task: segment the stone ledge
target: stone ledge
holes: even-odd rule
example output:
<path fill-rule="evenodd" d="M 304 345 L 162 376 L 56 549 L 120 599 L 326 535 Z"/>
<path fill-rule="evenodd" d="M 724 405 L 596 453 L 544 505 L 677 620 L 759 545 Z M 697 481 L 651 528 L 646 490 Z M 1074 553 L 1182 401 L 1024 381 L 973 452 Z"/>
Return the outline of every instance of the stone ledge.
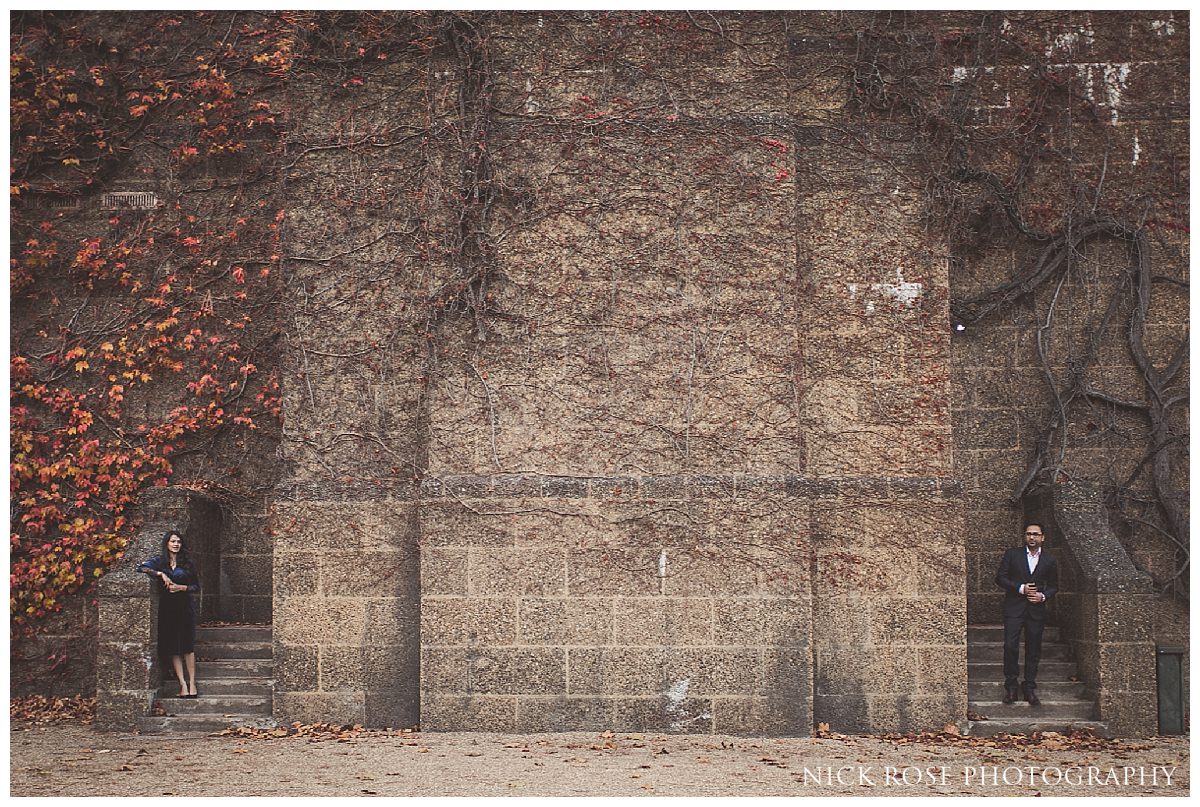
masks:
<path fill-rule="evenodd" d="M 858 477 L 826 478 L 796 475 L 705 474 L 707 473 L 630 476 L 570 476 L 545 474 L 463 475 L 425 478 L 419 485 L 409 480 L 380 480 L 379 484 L 355 483 L 289 483 L 276 488 L 276 499 L 281 502 L 347 501 L 392 499 L 413 501 L 537 498 L 639 501 L 713 499 L 735 499 L 751 495 L 772 494 L 789 498 L 822 499 L 850 496 L 888 498 L 957 498 L 964 492 L 960 481 L 944 477 Z"/>

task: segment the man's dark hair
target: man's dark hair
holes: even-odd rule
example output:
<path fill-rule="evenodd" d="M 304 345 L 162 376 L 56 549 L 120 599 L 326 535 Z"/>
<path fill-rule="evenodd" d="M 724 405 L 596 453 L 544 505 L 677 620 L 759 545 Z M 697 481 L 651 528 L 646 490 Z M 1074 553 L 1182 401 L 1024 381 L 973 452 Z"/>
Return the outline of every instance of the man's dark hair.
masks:
<path fill-rule="evenodd" d="M 1031 526 L 1037 526 L 1042 532 L 1044 536 L 1046 532 L 1045 526 L 1041 522 L 1035 521 L 1026 521 L 1023 527 L 1023 530 L 1027 530 Z"/>

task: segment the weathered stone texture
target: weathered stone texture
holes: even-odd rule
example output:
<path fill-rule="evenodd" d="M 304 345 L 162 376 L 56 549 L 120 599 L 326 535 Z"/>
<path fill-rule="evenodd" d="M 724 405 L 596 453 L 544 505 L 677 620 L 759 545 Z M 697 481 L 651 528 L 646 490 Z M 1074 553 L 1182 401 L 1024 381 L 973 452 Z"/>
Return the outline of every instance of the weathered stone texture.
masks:
<path fill-rule="evenodd" d="M 834 11 L 688 14 L 504 12 L 474 19 L 485 36 L 490 75 L 469 71 L 463 25 L 447 15 L 349 82 L 340 63 L 298 60 L 272 104 L 288 111 L 281 171 L 271 191 L 280 201 L 282 430 L 217 452 L 242 458 L 228 473 L 274 491 L 237 505 L 226 519 L 210 501 L 147 497 L 148 519 L 126 561 L 100 585 L 96 685 L 102 723 L 126 726 L 154 686 L 152 591 L 128 569 L 165 529 L 188 523 L 201 562 L 204 618 L 274 623 L 275 718 L 454 730 L 543 731 L 614 729 L 806 734 L 816 722 L 844 732 L 938 729 L 966 718 L 966 622 L 995 622 L 1002 595 L 991 580 L 1002 549 L 1015 543 L 1025 513 L 1048 514 L 1043 502 L 1010 500 L 1058 405 L 1045 379 L 1067 379 L 1129 263 L 1129 243 L 1094 239 L 1074 251 L 1065 276 L 956 331 L 949 304 L 994 287 L 1037 256 L 1013 239 L 1003 212 L 965 190 L 946 200 L 979 231 L 945 231 L 928 196 L 930 132 L 905 121 L 902 106 L 871 108 L 862 43 L 878 14 Z M 1071 119 L 1047 119 L 1021 146 L 968 155 L 1007 183 L 1022 175 L 1018 204 L 1028 226 L 1046 226 L 1054 211 L 1036 202 L 1090 189 L 1095 209 L 1141 222 L 1158 276 L 1143 333 L 1148 356 L 1161 368 L 1187 340 L 1188 16 L 1180 12 L 1024 12 L 985 16 L 975 12 L 897 12 L 888 23 L 903 40 L 937 55 L 928 73 L 956 99 L 941 112 L 999 140 L 1047 100 L 1038 75 L 1072 77 Z M 1187 640 L 1187 614 L 1074 555 L 1067 557 L 1057 615 L 1110 729 L 1144 733 L 1154 688 L 1146 652 L 1156 639 Z M 1135 474 L 1148 433 L 1142 416 L 1092 400 L 1050 437 L 1066 441 L 1059 476 L 1113 482 Z M 1097 334 L 1089 384 L 1129 403 L 1148 400 L 1128 344 L 1129 300 Z M 1118 531 L 1134 562 L 1160 580 L 1175 568 L 1174 548 L 1132 521 Z M 138 152 L 135 165 L 186 188 L 180 170 Z M 208 220 L 234 192 L 213 190 L 196 213 Z M 1022 154 L 1039 149 L 1072 157 L 1023 168 Z M 96 323 L 119 301 L 78 300 Z M 1174 480 L 1186 491 L 1187 463 L 1176 463 Z M 147 415 L 174 404 L 148 397 Z M 1049 550 L 1071 554 L 1053 531 Z M 85 625 L 92 606 L 71 605 Z M 1170 427 L 1186 434 L 1186 411 Z"/>

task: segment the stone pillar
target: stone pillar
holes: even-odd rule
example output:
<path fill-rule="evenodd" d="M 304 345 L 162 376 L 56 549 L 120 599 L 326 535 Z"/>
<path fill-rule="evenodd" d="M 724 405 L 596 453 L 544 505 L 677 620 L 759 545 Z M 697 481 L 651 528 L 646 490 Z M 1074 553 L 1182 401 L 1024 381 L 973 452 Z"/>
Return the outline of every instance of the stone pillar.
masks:
<path fill-rule="evenodd" d="M 292 82 L 283 107 L 289 110 L 287 169 L 282 190 L 289 202 L 283 228 L 287 344 L 281 376 L 284 427 L 280 454 L 284 468 L 270 507 L 273 646 L 275 673 L 273 716 L 281 722 L 314 721 L 398 727 L 414 726 L 418 718 L 418 575 L 415 483 L 421 464 L 418 433 L 425 339 L 422 307 L 408 305 L 432 283 L 411 239 L 425 177 L 412 167 L 423 162 L 420 139 L 395 134 L 425 120 L 426 60 L 419 55 L 396 56 L 373 71 L 362 91 L 380 100 L 361 108 L 348 106 L 335 70 Z"/>
<path fill-rule="evenodd" d="M 915 157 L 905 149 L 913 134 L 897 128 L 869 130 L 864 143 L 844 141 L 837 128 L 816 124 L 801 129 L 799 161 L 823 168 L 798 187 L 801 362 L 799 371 L 800 419 L 807 429 L 807 472 L 828 486 L 813 504 L 813 610 L 815 669 L 814 719 L 838 731 L 867 732 L 937 729 L 966 719 L 966 638 L 965 567 L 958 485 L 952 481 L 949 382 L 948 268 L 945 249 L 920 223 L 920 191 L 900 168 Z M 871 155 L 888 153 L 889 162 Z"/>
<path fill-rule="evenodd" d="M 1053 513 L 1065 544 L 1076 590 L 1064 597 L 1059 609 L 1064 631 L 1077 657 L 1080 675 L 1097 701 L 1100 719 L 1106 723 L 1109 735 L 1129 737 L 1151 736 L 1157 733 L 1157 698 L 1156 651 L 1153 636 L 1154 604 L 1153 585 L 1149 575 L 1135 568 L 1122 545 L 1110 529 L 1100 490 L 1092 483 L 1076 482 L 1059 484 L 1053 490 Z"/>

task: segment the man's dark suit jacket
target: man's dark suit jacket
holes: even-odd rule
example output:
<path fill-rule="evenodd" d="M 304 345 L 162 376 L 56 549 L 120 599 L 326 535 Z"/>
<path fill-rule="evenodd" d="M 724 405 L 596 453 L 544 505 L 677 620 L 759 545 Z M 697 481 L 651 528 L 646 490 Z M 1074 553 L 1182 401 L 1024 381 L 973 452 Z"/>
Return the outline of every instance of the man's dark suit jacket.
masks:
<path fill-rule="evenodd" d="M 1033 574 L 1029 573 L 1026 546 L 1010 548 L 1004 553 L 994 581 L 1005 590 L 1004 614 L 1006 618 L 1024 617 L 1034 620 L 1044 620 L 1046 616 L 1046 604 L 1056 595 L 1058 583 L 1057 561 L 1042 548 L 1038 564 Z M 1046 602 L 1030 604 L 1024 595 L 1019 593 L 1019 587 L 1030 582 L 1035 583 L 1039 592 L 1045 594 Z"/>

